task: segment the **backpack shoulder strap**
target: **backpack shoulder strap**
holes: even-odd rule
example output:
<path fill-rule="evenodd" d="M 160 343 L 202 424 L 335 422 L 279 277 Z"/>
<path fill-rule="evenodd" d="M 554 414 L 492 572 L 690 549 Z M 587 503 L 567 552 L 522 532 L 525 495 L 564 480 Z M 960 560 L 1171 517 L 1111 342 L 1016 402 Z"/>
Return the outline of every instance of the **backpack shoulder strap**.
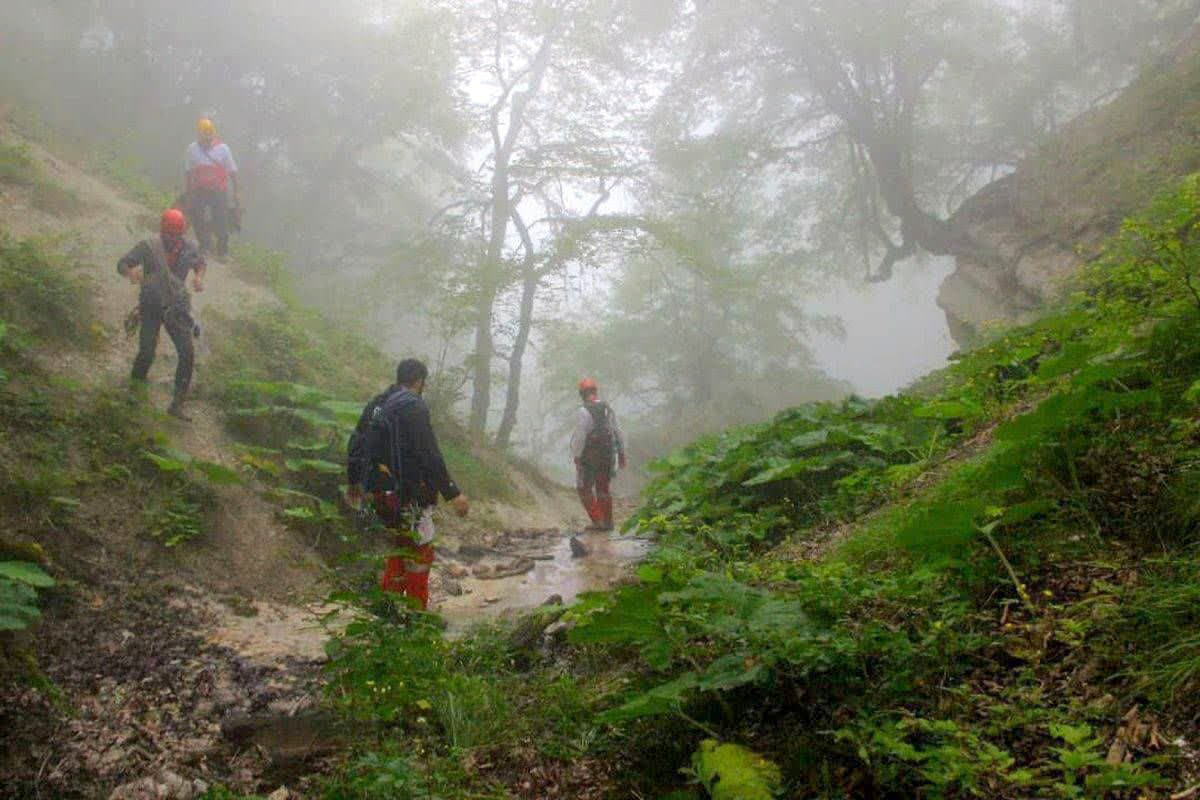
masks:
<path fill-rule="evenodd" d="M 144 240 L 151 254 L 155 270 L 164 272 L 168 270 L 168 258 L 165 249 L 160 238 L 156 237 L 152 237 Z"/>

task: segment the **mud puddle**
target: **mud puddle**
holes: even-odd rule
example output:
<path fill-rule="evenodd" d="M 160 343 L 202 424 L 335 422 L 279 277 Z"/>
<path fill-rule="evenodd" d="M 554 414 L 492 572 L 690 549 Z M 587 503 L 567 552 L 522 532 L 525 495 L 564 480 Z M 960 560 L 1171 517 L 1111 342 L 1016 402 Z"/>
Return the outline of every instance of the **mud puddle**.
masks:
<path fill-rule="evenodd" d="M 633 566 L 645 556 L 651 546 L 647 540 L 601 532 L 570 533 L 557 529 L 531 530 L 526 529 L 501 533 L 491 544 L 465 545 L 439 553 L 439 563 L 435 564 L 433 580 L 435 610 L 447 620 L 451 632 L 460 632 L 475 622 L 515 614 L 541 605 L 551 595 L 559 595 L 568 605 L 582 592 L 605 589 L 632 573 Z"/>

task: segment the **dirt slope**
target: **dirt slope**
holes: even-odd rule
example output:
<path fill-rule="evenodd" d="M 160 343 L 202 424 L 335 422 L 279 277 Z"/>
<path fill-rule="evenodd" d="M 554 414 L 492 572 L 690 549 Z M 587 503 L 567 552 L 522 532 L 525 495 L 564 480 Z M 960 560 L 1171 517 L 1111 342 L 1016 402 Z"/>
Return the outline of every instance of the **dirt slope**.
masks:
<path fill-rule="evenodd" d="M 124 386 L 137 344 L 122 333 L 122 320 L 136 302 L 136 289 L 115 273 L 115 262 L 139 240 L 152 233 L 157 215 L 125 199 L 110 187 L 32 142 L 25 143 L 37 161 L 54 180 L 83 200 L 84 213 L 66 220 L 41 211 L 32 204 L 29 189 L 0 184 L 0 229 L 20 237 L 45 236 L 75 250 L 93 279 L 97 306 L 108 344 L 100 355 L 56 354 L 52 370 L 95 385 Z M 319 560 L 307 546 L 277 521 L 273 509 L 249 487 L 237 486 L 218 490 L 217 519 L 209 537 L 177 554 L 185 571 L 210 588 L 281 599 L 310 591 L 320 571 Z M 203 399 L 204 363 L 208 347 L 203 335 L 198 342 L 197 399 L 190 406 L 192 424 L 161 421 L 174 447 L 198 458 L 233 466 L 234 446 L 222 427 L 219 411 Z M 193 297 L 198 320 L 204 321 L 206 308 L 247 309 L 277 302 L 269 292 L 240 280 L 231 266 L 211 260 L 205 291 Z M 168 401 L 176 359 L 168 338 L 163 335 L 151 376 L 153 405 L 161 410 Z"/>
<path fill-rule="evenodd" d="M 163 785 L 165 769 L 194 787 L 217 780 L 242 790 L 268 793 L 284 781 L 268 754 L 231 747 L 221 736 L 220 723 L 234 713 L 291 713 L 313 704 L 327 632 L 319 626 L 325 566 L 309 543 L 284 525 L 252 485 L 216 487 L 215 522 L 203 536 L 171 551 L 126 530 L 121 517 L 132 509 L 88 509 L 86 538 L 60 571 L 76 576 L 79 583 L 49 601 L 47 620 L 33 647 L 44 671 L 61 693 L 62 706 L 45 692 L 0 686 L 0 797 L 108 797 L 115 787 L 149 777 Z M 434 571 L 435 605 L 455 594 L 455 623 L 538 604 L 551 592 L 593 587 L 581 574 L 612 580 L 620 571 L 597 563 L 582 568 L 566 552 L 566 536 L 581 516 L 572 495 L 515 472 L 513 479 L 522 504 L 478 503 L 470 521 L 439 519 L 445 555 Z M 35 207 L 32 188 L 0 182 L 0 231 L 19 237 L 44 237 L 76 254 L 93 285 L 106 345 L 97 353 L 59 352 L 39 354 L 47 371 L 95 387 L 124 388 L 137 344 L 122 333 L 123 318 L 136 302 L 137 289 L 115 274 L 116 260 L 157 228 L 157 215 L 37 143 L 23 140 L 0 121 L 0 142 L 22 142 L 47 175 L 82 201 L 80 213 L 62 218 Z M 169 399 L 176 359 L 165 335 L 151 374 L 153 411 L 147 411 L 146 425 L 163 433 L 173 447 L 201 459 L 236 467 L 236 450 L 204 388 L 209 346 L 204 334 L 198 342 L 192 422 L 186 425 L 160 414 Z M 237 265 L 210 261 L 205 291 L 192 299 L 202 326 L 210 309 L 232 317 L 280 302 L 269 291 L 239 279 Z M 507 531 L 536 532 L 533 549 L 557 554 L 533 571 L 501 581 L 476 576 L 514 560 Z M 490 548 L 475 561 L 455 561 L 456 551 Z M 503 602 L 485 602 L 492 593 L 503 595 Z M 478 572 L 453 578 L 452 570 Z"/>

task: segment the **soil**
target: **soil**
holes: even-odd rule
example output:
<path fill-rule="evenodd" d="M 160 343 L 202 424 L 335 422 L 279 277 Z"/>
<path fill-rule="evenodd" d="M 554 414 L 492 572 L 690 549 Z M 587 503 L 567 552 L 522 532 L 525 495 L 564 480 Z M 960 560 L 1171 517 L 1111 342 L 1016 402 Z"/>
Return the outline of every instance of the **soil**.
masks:
<path fill-rule="evenodd" d="M 215 782 L 244 793 L 277 793 L 283 784 L 305 796 L 304 774 L 318 774 L 327 748 L 303 746 L 299 754 L 254 736 L 236 742 L 221 731 L 237 719 L 302 720 L 319 704 L 320 671 L 329 632 L 345 624 L 348 614 L 322 604 L 328 570 L 315 548 L 277 519 L 274 507 L 247 485 L 217 488 L 211 527 L 204 537 L 172 551 L 125 534 L 115 510 L 95 509 L 78 542 L 47 542 L 62 584 L 47 597 L 44 625 L 15 643 L 15 650 L 33 654 L 47 682 L 42 688 L 0 679 L 0 798 L 193 798 Z M 482 503 L 467 522 L 439 515 L 439 557 L 432 574 L 432 603 L 459 636 L 475 621 L 533 608 L 555 593 L 571 601 L 580 591 L 602 588 L 623 577 L 645 550 L 645 543 L 604 534 L 581 534 L 582 514 L 571 492 L 549 488 L 517 473 L 518 491 L 526 504 Z M 34 142 L 25 144 L 55 180 L 83 200 L 83 213 L 66 221 L 34 208 L 27 189 L 0 183 L 0 229 L 18 237 L 45 236 L 73 248 L 93 282 L 99 314 L 109 345 L 101 354 L 46 353 L 46 367 L 96 386 L 123 387 L 137 345 L 121 333 L 123 319 L 136 300 L 136 290 L 117 276 L 114 263 L 137 241 L 151 234 L 158 217 Z M 187 408 L 193 422 L 159 421 L 172 446 L 198 458 L 235 467 L 233 446 L 216 407 L 199 392 Z M 268 291 L 239 279 L 235 266 L 210 260 L 205 292 L 193 299 L 202 326 L 209 307 L 230 312 L 278 302 Z M 151 374 L 152 403 L 165 409 L 176 358 L 165 336 Z M 196 385 L 203 387 L 206 339 L 198 340 Z M 0 122 L 0 140 L 17 138 Z M 573 535 L 587 555 L 572 554 Z M 282 739 L 294 738 L 284 724 Z"/>

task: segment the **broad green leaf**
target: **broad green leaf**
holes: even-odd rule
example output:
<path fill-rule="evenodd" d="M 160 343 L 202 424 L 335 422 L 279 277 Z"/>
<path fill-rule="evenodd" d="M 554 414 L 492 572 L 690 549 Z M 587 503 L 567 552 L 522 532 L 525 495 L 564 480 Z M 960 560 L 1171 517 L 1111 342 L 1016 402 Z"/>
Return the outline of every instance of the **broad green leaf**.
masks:
<path fill-rule="evenodd" d="M 830 437 L 830 430 L 827 428 L 807 432 L 793 438 L 790 443 L 789 450 L 798 453 L 817 448 L 827 443 Z"/>
<path fill-rule="evenodd" d="M 1190 386 L 1183 396 L 1185 401 L 1194 404 L 1200 403 L 1200 379 Z"/>
<path fill-rule="evenodd" d="M 768 674 L 768 670 L 761 661 L 748 653 L 732 653 L 721 657 L 709 665 L 697 683 L 697 688 L 702 691 L 724 691 L 763 680 Z"/>
<path fill-rule="evenodd" d="M 28 606 L 18 606 L 0 605 L 0 631 L 12 631 L 23 630 L 40 617 L 41 613 L 39 609 Z"/>
<path fill-rule="evenodd" d="M 819 465 L 820 461 L 814 458 L 807 458 L 779 464 L 761 472 L 749 479 L 742 482 L 743 487 L 753 487 L 790 479 L 801 475 Z"/>
<path fill-rule="evenodd" d="M 215 485 L 236 485 L 242 483 L 242 477 L 234 470 L 218 463 L 200 460 L 194 460 L 191 466 L 204 477 L 207 481 Z"/>
<path fill-rule="evenodd" d="M 144 451 L 143 456 L 154 464 L 159 470 L 169 473 L 175 473 L 185 471 L 191 459 L 186 454 L 166 455 L 162 455 L 149 451 Z"/>
<path fill-rule="evenodd" d="M 782 789 L 782 773 L 778 766 L 760 755 L 739 745 L 728 743 L 724 744 L 712 739 L 703 740 L 693 757 L 693 769 L 700 782 L 709 793 L 713 800 L 773 800 Z"/>
<path fill-rule="evenodd" d="M 336 421 L 347 426 L 354 426 L 363 412 L 362 404 L 354 401 L 328 400 L 319 405 L 322 409 L 331 414 Z"/>
<path fill-rule="evenodd" d="M 606 607 L 576 609 L 572 614 L 578 621 L 569 634 L 570 641 L 579 644 L 640 644 L 661 639 L 663 631 L 659 622 L 658 585 L 627 587 L 608 597 L 593 602 L 607 602 Z"/>
<path fill-rule="evenodd" d="M 978 406 L 964 401 L 941 401 L 927 404 L 912 411 L 915 417 L 923 419 L 949 420 L 969 418 L 980 414 L 981 410 Z"/>
<path fill-rule="evenodd" d="M 286 459 L 284 463 L 286 468 L 290 471 L 295 472 L 300 472 L 311 471 L 323 474 L 339 474 L 343 472 L 345 468 L 341 465 L 321 459 Z"/>
<path fill-rule="evenodd" d="M 330 449 L 330 444 L 328 441 L 320 442 L 312 442 L 292 441 L 287 443 L 286 448 L 290 450 L 308 453 L 317 453 L 326 451 Z"/>
<path fill-rule="evenodd" d="M 49 588 L 55 585 L 54 579 L 46 573 L 37 565 L 29 562 L 17 561 L 5 561 L 0 563 L 0 577 L 32 586 L 42 588 Z"/>
<path fill-rule="evenodd" d="M 687 672 L 675 679 L 636 696 L 619 707 L 600 714 L 598 720 L 604 723 L 613 723 L 638 718 L 672 713 L 679 708 L 686 694 L 696 688 L 698 681 L 696 674 L 692 672 Z"/>

